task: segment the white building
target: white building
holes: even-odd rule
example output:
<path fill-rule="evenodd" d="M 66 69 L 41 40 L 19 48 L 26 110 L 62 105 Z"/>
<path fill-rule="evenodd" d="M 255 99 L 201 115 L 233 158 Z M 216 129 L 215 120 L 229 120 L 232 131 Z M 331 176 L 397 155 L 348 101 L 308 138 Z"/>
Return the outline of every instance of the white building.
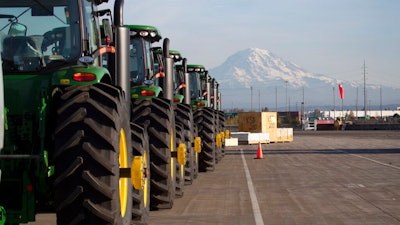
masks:
<path fill-rule="evenodd" d="M 344 110 L 343 111 L 339 110 L 334 110 L 336 111 L 321 111 L 321 117 L 326 118 L 330 118 L 345 117 L 346 115 L 350 115 L 351 113 L 357 118 L 363 118 L 365 117 L 365 113 L 362 109 L 362 111 Z M 367 110 L 367 117 L 373 118 L 390 117 L 394 116 L 395 114 L 400 115 L 400 111 L 399 109 L 397 110 Z"/>

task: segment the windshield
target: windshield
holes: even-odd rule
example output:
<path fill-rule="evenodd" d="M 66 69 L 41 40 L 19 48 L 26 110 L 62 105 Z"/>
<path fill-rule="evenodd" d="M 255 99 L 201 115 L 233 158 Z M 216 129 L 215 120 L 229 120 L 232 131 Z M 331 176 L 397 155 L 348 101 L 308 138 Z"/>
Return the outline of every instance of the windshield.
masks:
<path fill-rule="evenodd" d="M 44 70 L 51 67 L 53 62 L 70 62 L 76 62 L 81 53 L 81 38 L 79 26 L 80 23 L 78 5 L 78 1 L 57 0 L 53 1 L 45 0 L 34 0 L 14 3 L 19 7 L 13 7 L 14 0 L 0 2 L 0 44 L 1 54 L 3 61 L 3 68 L 6 73 Z M 85 1 L 83 13 L 86 25 L 85 30 L 88 35 L 93 33 L 93 27 L 92 8 L 91 4 Z M 91 43 L 87 46 L 92 49 Z"/>
<path fill-rule="evenodd" d="M 194 100 L 199 96 L 200 87 L 200 83 L 199 74 L 195 72 L 189 72 L 190 82 L 190 91 L 191 99 Z"/>
<path fill-rule="evenodd" d="M 179 89 L 180 85 L 185 83 L 184 81 L 184 77 L 183 70 L 179 69 L 177 68 L 179 67 L 175 67 L 174 72 L 174 79 L 173 79 L 175 91 L 177 95 L 178 94 L 183 95 L 184 91 L 184 89 L 183 88 Z"/>
<path fill-rule="evenodd" d="M 165 72 L 163 67 L 164 63 L 163 60 L 162 51 L 152 51 L 153 55 L 154 65 L 153 67 L 154 73 L 155 74 L 163 72 Z M 164 87 L 164 77 L 154 78 L 154 84 L 155 86 Z M 162 93 L 159 95 L 161 96 L 164 94 Z"/>
<path fill-rule="evenodd" d="M 146 77 L 152 76 L 154 73 L 152 63 L 153 65 L 153 61 L 152 56 L 150 49 L 150 42 L 136 36 L 132 38 L 131 37 L 131 41 L 129 49 L 130 51 L 130 78 L 131 82 L 134 86 L 142 84 Z"/>
<path fill-rule="evenodd" d="M 200 75 L 201 79 L 200 78 L 201 82 L 200 80 L 201 84 L 201 90 L 204 92 L 208 91 L 207 90 L 207 84 L 206 75 L 203 73 L 204 74 Z"/>

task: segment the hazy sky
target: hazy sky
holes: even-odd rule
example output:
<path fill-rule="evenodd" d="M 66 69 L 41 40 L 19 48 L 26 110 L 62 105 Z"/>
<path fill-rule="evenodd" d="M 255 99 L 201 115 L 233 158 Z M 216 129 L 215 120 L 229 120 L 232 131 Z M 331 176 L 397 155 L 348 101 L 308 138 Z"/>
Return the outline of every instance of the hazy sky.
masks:
<path fill-rule="evenodd" d="M 251 47 L 266 49 L 285 60 L 292 62 L 311 73 L 320 73 L 333 78 L 362 81 L 363 77 L 362 68 L 365 59 L 366 64 L 367 82 L 400 87 L 400 0 L 284 0 L 280 1 L 264 0 L 179 0 L 160 1 L 150 0 L 143 1 L 125 0 L 124 24 L 138 24 L 153 25 L 159 28 L 163 37 L 168 37 L 171 41 L 171 49 L 179 50 L 189 63 L 203 64 L 210 69 L 223 63 L 229 56 L 238 51 Z M 115 2 L 111 0 L 109 4 Z M 218 78 L 217 74 L 213 75 Z"/>

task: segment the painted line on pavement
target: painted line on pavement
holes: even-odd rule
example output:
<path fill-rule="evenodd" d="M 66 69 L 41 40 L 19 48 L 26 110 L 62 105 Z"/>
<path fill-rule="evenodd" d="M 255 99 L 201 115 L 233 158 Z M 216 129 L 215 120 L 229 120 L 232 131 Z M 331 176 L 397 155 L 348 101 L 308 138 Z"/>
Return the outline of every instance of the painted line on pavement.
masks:
<path fill-rule="evenodd" d="M 243 149 L 240 149 L 242 159 L 246 176 L 249 192 L 252 205 L 253 213 L 256 225 L 264 225 L 263 219 L 261 213 L 257 198 L 254 188 L 250 173 L 248 167 L 243 153 Z"/>
<path fill-rule="evenodd" d="M 350 153 L 350 155 L 361 158 L 367 160 L 368 160 L 375 163 L 385 166 L 400 170 L 400 167 L 385 163 L 379 161 L 366 157 L 355 154 Z"/>
<path fill-rule="evenodd" d="M 350 155 L 356 157 L 370 161 L 381 165 L 389 167 L 400 170 L 400 167 L 389 164 L 382 162 L 366 157 L 356 154 L 345 151 L 347 150 L 342 150 L 333 148 L 329 148 L 331 149 L 338 152 L 342 152 Z"/>

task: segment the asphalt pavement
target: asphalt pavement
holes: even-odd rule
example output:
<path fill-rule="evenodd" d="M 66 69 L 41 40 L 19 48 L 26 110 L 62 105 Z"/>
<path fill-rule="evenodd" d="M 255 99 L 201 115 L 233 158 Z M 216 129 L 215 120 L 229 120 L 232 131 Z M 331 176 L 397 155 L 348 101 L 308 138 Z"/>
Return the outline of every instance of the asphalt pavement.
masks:
<path fill-rule="evenodd" d="M 264 159 L 255 159 L 258 145 L 242 145 L 235 147 L 227 147 L 225 156 L 217 165 L 214 172 L 201 173 L 191 186 L 185 186 L 184 197 L 175 200 L 173 209 L 150 212 L 150 225 L 177 224 L 204 225 L 219 224 L 268 225 L 321 225 L 325 224 L 372 225 L 400 225 L 400 131 L 300 131 L 294 133 L 294 142 L 261 144 Z M 54 214 L 39 214 L 36 222 L 31 224 L 51 225 L 55 224 Z"/>

